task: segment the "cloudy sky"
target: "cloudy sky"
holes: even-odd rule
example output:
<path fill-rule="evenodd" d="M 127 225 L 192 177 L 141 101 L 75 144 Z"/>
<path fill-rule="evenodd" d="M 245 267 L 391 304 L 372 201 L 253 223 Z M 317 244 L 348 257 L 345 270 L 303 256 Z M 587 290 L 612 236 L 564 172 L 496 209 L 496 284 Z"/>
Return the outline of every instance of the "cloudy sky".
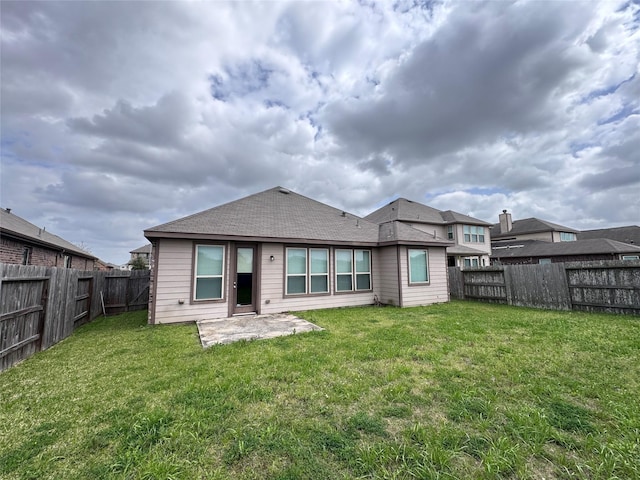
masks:
<path fill-rule="evenodd" d="M 17 2 L 1 1 L 1 206 L 75 243 L 88 246 L 92 253 L 109 262 L 125 263 L 129 251 L 146 243 L 143 229 L 279 185 L 362 216 L 399 196 L 491 221 L 506 207 L 516 219 L 534 216 L 579 229 L 640 224 L 640 3 L 632 1 L 440 2 L 206 2 Z"/>

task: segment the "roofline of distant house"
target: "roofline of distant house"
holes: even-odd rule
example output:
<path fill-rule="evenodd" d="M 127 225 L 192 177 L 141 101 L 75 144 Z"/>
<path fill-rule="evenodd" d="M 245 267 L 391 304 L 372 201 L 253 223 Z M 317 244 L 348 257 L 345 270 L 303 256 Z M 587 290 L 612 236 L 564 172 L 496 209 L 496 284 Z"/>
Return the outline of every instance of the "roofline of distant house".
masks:
<path fill-rule="evenodd" d="M 469 221 L 463 219 L 455 220 L 443 220 L 440 222 L 427 221 L 420 219 L 407 219 L 399 218 L 395 221 L 410 223 L 416 223 L 430 225 L 435 225 L 437 224 L 445 226 L 450 225 L 470 225 L 487 226 L 489 227 L 493 225 L 492 223 L 483 221 L 478 219 L 472 219 Z"/>
<path fill-rule="evenodd" d="M 0 232 L 1 236 L 7 237 L 22 241 L 26 241 L 33 244 L 41 246 L 64 253 L 68 253 L 94 260 L 98 260 L 98 257 L 96 257 L 91 254 L 73 249 L 69 249 L 62 246 L 26 235 L 21 234 L 5 228 L 0 227 Z"/>
<path fill-rule="evenodd" d="M 506 233 L 491 234 L 491 240 L 497 239 L 501 239 L 503 240 L 512 238 L 512 236 L 515 241 L 517 235 L 526 235 L 539 233 L 556 232 L 576 233 L 580 233 L 579 231 L 572 229 L 560 230 L 554 229 L 549 228 L 549 229 L 528 230 L 521 232 L 515 232 L 512 230 Z"/>

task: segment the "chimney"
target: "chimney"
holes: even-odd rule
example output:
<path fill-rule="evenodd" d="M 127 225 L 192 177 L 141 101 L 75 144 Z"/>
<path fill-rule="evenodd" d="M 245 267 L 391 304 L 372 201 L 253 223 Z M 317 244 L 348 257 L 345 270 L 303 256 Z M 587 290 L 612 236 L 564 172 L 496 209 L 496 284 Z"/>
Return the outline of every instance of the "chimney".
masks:
<path fill-rule="evenodd" d="M 510 232 L 512 229 L 512 215 L 505 209 L 499 216 L 500 230 L 500 234 L 504 234 Z"/>
<path fill-rule="evenodd" d="M 6 208 L 6 212 L 10 214 L 11 212 L 11 208 Z"/>

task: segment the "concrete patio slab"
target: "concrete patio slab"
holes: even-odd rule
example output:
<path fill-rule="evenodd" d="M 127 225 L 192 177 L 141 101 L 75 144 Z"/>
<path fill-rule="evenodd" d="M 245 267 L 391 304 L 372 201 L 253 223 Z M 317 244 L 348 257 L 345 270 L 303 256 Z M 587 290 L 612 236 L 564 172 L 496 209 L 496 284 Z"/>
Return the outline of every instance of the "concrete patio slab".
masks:
<path fill-rule="evenodd" d="M 226 344 L 242 340 L 248 340 L 265 339 L 323 329 L 307 321 L 289 314 L 274 314 L 270 315 L 247 315 L 231 317 L 222 319 L 204 320 L 196 321 L 202 345 L 205 348 L 218 344 Z"/>

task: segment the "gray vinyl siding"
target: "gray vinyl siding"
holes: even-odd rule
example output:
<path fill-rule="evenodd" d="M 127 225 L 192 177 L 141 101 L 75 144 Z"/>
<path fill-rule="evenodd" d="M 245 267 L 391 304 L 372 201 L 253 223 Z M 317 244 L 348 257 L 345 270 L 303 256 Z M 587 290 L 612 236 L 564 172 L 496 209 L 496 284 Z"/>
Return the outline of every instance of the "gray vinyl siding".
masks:
<path fill-rule="evenodd" d="M 189 241 L 162 239 L 159 243 L 159 256 L 156 266 L 158 270 L 155 301 L 155 323 L 167 323 L 186 322 L 212 318 L 228 317 L 228 302 L 212 303 L 201 303 L 191 304 L 192 293 L 191 288 L 193 242 Z M 229 250 L 228 246 L 225 250 L 225 283 L 223 287 L 225 291 L 225 298 L 228 298 L 227 286 L 228 282 Z M 180 304 L 181 299 L 184 303 Z"/>
<path fill-rule="evenodd" d="M 284 281 L 285 243 L 264 243 L 261 250 L 259 287 L 257 313 L 265 314 L 314 309 L 368 305 L 373 304 L 375 295 L 380 302 L 402 306 L 423 305 L 448 301 L 448 290 L 445 249 L 440 247 L 429 248 L 429 262 L 430 284 L 422 286 L 408 286 L 407 248 L 392 246 L 371 249 L 372 291 L 355 293 L 335 294 L 334 248 L 328 246 L 330 269 L 329 282 L 331 295 L 305 295 L 284 297 Z M 224 289 L 225 301 L 215 302 L 191 303 L 193 241 L 187 240 L 160 239 L 158 251 L 155 316 L 155 323 L 175 323 L 227 317 L 229 313 L 229 262 L 231 247 L 225 243 L 225 270 Z M 398 280 L 397 259 L 398 247 L 400 251 L 402 298 L 401 303 Z"/>
<path fill-rule="evenodd" d="M 446 254 L 444 248 L 428 248 L 428 253 L 429 283 L 422 285 L 409 285 L 409 275 L 408 268 L 407 247 L 401 245 L 400 250 L 400 259 L 402 294 L 402 307 L 425 305 L 449 301 L 449 296 L 446 261 Z"/>
<path fill-rule="evenodd" d="M 284 297 L 284 268 L 285 244 L 263 244 L 262 253 L 261 304 L 258 312 L 265 314 L 290 311 L 365 305 L 373 304 L 375 291 L 368 292 L 324 295 L 305 295 Z M 335 280 L 334 273 L 334 253 L 333 248 L 329 248 L 330 260 L 329 290 L 333 293 Z M 376 249 L 372 249 L 372 263 L 374 271 L 372 271 L 372 282 L 375 290 L 376 284 L 376 278 L 375 266 L 377 262 Z M 274 262 L 270 260 L 270 255 L 274 255 Z"/>
<path fill-rule="evenodd" d="M 397 246 L 391 246 L 378 249 L 378 270 L 378 286 L 377 290 L 379 299 L 382 303 L 396 306 L 400 305 L 397 263 Z"/>
<path fill-rule="evenodd" d="M 446 226 L 428 224 L 414 223 L 407 224 L 416 229 L 429 234 L 434 235 L 438 238 L 443 239 L 447 238 Z"/>

